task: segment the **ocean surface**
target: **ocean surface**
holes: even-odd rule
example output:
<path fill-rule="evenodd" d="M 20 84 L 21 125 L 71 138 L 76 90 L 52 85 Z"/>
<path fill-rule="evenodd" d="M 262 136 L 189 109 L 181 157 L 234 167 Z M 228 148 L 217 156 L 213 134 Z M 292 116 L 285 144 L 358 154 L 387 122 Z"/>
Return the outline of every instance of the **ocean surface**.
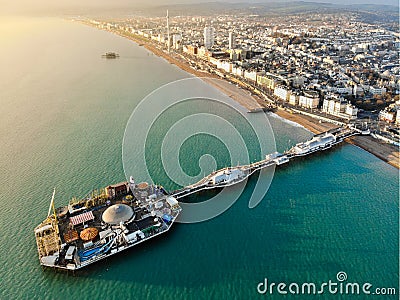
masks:
<path fill-rule="evenodd" d="M 191 76 L 132 42 L 112 34 L 72 22 L 56 19 L 4 19 L 0 20 L 0 171 L 0 258 L 0 299 L 281 299 L 295 297 L 280 295 L 275 291 L 262 295 L 257 292 L 257 286 L 267 278 L 269 283 L 293 283 L 338 281 L 336 277 L 339 272 L 347 273 L 347 282 L 371 283 L 373 287 L 396 287 L 396 296 L 376 296 L 381 299 L 399 299 L 399 171 L 355 146 L 344 144 L 329 151 L 276 168 L 273 180 L 264 198 L 256 208 L 248 209 L 248 201 L 258 178 L 257 174 L 249 179 L 240 197 L 232 207 L 216 218 L 196 224 L 175 224 L 167 234 L 73 274 L 42 269 L 39 264 L 33 230 L 46 216 L 53 188 L 56 187 L 56 206 L 66 205 L 72 196 L 82 197 L 92 189 L 125 180 L 122 158 L 122 145 L 125 128 L 132 112 L 142 99 L 164 84 Z M 219 168 L 230 164 L 231 141 L 220 142 L 214 135 L 198 134 L 184 141 L 179 150 L 179 160 L 182 170 L 190 176 L 200 175 L 199 159 L 206 153 L 215 158 L 211 168 Z M 155 181 L 169 189 L 179 188 L 161 169 L 159 140 L 166 126 L 178 121 L 192 108 L 196 112 L 215 112 L 219 109 L 214 102 L 205 107 L 195 102 L 191 107 L 175 106 L 173 113 L 165 114 L 153 128 L 145 145 L 150 148 L 145 160 Z M 298 142 L 307 140 L 311 135 L 308 131 L 275 117 L 268 116 L 279 152 Z M 249 150 L 250 160 L 259 159 L 259 147 L 252 142 L 250 128 L 237 125 Z M 326 291 L 320 296 L 297 295 L 295 299 L 365 299 L 363 295 L 330 294 Z M 100 57 L 109 50 L 120 54 L 120 59 L 108 60 Z M 220 114 L 227 120 L 237 120 L 221 108 Z M 208 192 L 198 196 L 197 200 L 212 196 L 218 192 Z"/>

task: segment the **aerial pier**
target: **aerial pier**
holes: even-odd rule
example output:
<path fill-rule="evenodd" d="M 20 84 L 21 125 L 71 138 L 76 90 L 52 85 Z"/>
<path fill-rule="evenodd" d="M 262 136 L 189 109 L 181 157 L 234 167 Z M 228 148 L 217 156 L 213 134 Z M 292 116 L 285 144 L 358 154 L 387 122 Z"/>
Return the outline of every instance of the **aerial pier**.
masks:
<path fill-rule="evenodd" d="M 227 167 L 213 172 L 196 183 L 187 186 L 181 189 L 171 192 L 171 195 L 176 199 L 180 199 L 203 190 L 226 187 L 239 183 L 243 181 L 257 171 L 275 165 L 282 165 L 297 157 L 307 156 L 313 153 L 323 151 L 343 142 L 345 139 L 355 135 L 366 135 L 370 132 L 351 127 L 339 127 L 314 136 L 311 140 L 297 144 L 287 151 L 280 153 L 276 152 L 268 155 L 263 160 L 247 165 L 232 167 Z"/>
<path fill-rule="evenodd" d="M 302 157 L 317 152 L 326 150 L 342 142 L 347 138 L 359 134 L 369 134 L 369 131 L 363 131 L 353 127 L 341 127 L 314 136 L 311 140 L 297 144 L 283 153 L 276 152 L 265 156 L 263 160 L 247 165 L 224 168 L 213 172 L 196 183 L 187 186 L 181 189 L 168 193 L 161 187 L 143 182 L 136 184 L 132 176 L 129 181 L 107 186 L 103 189 L 93 192 L 80 200 L 72 199 L 69 205 L 55 209 L 54 204 L 54 191 L 47 218 L 38 225 L 34 230 L 40 262 L 42 266 L 70 270 L 76 270 L 132 247 L 168 231 L 182 210 L 177 200 L 204 190 L 231 186 L 240 183 L 257 171 L 271 166 L 284 164 L 297 157 Z"/>

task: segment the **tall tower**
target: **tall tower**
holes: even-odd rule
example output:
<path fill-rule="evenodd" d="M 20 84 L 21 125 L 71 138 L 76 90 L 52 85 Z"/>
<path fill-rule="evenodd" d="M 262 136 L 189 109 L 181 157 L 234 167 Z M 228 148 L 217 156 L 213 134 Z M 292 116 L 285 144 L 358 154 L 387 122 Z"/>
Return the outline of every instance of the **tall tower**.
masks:
<path fill-rule="evenodd" d="M 204 44 L 207 49 L 210 49 L 214 44 L 214 31 L 215 31 L 213 27 L 208 27 L 207 25 L 204 29 Z"/>
<path fill-rule="evenodd" d="M 229 49 L 234 49 L 235 47 L 235 43 L 234 36 L 233 32 L 229 32 Z"/>
<path fill-rule="evenodd" d="M 167 40 L 168 54 L 170 51 L 170 36 L 169 21 L 169 14 L 167 9 L 167 17 L 166 15 L 167 23 Z"/>

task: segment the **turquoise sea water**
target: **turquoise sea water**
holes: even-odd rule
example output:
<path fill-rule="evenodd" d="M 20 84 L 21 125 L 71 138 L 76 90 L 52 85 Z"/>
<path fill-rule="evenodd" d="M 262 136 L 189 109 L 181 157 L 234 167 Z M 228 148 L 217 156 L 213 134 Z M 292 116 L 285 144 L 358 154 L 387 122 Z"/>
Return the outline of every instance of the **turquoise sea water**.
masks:
<path fill-rule="evenodd" d="M 399 294 L 399 176 L 397 170 L 364 151 L 351 145 L 343 145 L 327 152 L 277 168 L 271 186 L 263 200 L 255 209 L 248 209 L 248 200 L 257 177 L 251 178 L 238 201 L 222 215 L 206 222 L 194 224 L 174 224 L 173 230 L 161 237 L 94 265 L 75 274 L 42 270 L 38 261 L 33 229 L 46 215 L 53 187 L 57 188 L 56 205 L 65 205 L 71 196 L 83 196 L 93 188 L 124 180 L 121 151 L 125 126 L 133 109 L 148 94 L 162 85 L 189 75 L 131 42 L 117 36 L 78 24 L 54 19 L 19 19 L 18 24 L 24 28 L 12 37 L 6 34 L 10 20 L 1 20 L 0 53 L 0 146 L 0 215 L 1 299 L 222 299 L 285 298 L 277 293 L 262 295 L 257 294 L 257 284 L 267 278 L 271 282 L 314 282 L 318 284 L 336 279 L 336 274 L 341 271 L 347 272 L 348 282 L 370 282 L 374 287 L 395 287 Z M 186 141 L 179 154 L 182 167 L 188 174 L 195 175 L 198 171 L 198 160 L 202 153 L 213 153 L 219 168 L 229 162 L 229 154 L 223 144 L 209 136 L 198 135 Z M 276 118 L 269 117 L 275 136 L 277 149 L 282 151 L 294 143 L 309 138 L 310 133 L 299 127 L 294 127 Z M 319 299 L 364 299 L 364 296 L 329 295 L 325 293 Z M 163 173 L 155 171 L 158 181 L 170 189 L 175 187 Z M 107 51 L 117 51 L 121 57 L 116 60 L 104 60 L 100 55 Z M 148 163 L 150 169 L 156 170 L 161 162 L 150 155 Z M 399 299 L 397 295 L 377 297 L 383 299 Z M 299 295 L 299 299 L 317 298 L 309 295 Z M 206 198 L 211 192 L 199 196 Z"/>

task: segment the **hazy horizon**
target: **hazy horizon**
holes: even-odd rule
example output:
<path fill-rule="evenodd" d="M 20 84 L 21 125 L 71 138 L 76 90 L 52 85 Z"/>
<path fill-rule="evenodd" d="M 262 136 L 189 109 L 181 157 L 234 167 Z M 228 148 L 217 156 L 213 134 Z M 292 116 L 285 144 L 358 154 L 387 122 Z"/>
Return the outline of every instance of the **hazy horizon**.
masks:
<path fill-rule="evenodd" d="M 88 0 L 84 2 L 77 0 L 61 0 L 56 2 L 49 0 L 40 0 L 33 2 L 29 0 L 21 0 L 13 2 L 5 0 L 0 0 L 0 4 L 2 8 L 1 14 L 7 14 L 52 13 L 59 13 L 59 14 L 76 12 L 75 13 L 83 12 L 82 13 L 92 10 L 115 9 L 131 6 L 130 7 L 146 8 L 165 5 L 205 3 L 210 2 L 243 3 L 288 2 L 292 2 L 297 0 L 267 0 L 269 1 L 255 0 L 246 1 L 244 0 L 219 0 L 215 1 L 205 0 L 156 0 L 151 2 L 151 4 L 143 0 L 136 1 L 128 0 L 117 0 L 113 1 L 107 0 Z M 303 2 L 328 3 L 346 5 L 359 4 L 377 4 L 375 0 L 309 0 Z M 390 5 L 399 6 L 398 0 L 382 0 L 378 5 Z"/>

